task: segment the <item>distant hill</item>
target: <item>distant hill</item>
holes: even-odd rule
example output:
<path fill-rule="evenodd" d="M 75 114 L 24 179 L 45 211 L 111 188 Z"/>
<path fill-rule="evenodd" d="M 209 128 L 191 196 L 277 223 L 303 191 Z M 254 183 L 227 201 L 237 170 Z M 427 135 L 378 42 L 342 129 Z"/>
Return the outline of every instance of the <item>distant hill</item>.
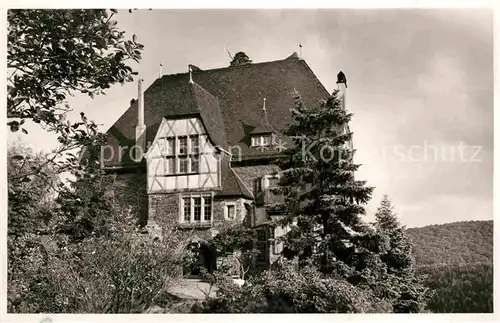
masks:
<path fill-rule="evenodd" d="M 428 309 L 435 313 L 493 313 L 493 221 L 469 221 L 407 229 L 409 234 L 415 244 L 413 252 L 417 265 L 417 274 L 422 278 L 425 285 L 435 292 L 428 304 Z"/>
<path fill-rule="evenodd" d="M 434 225 L 418 228 L 409 228 L 407 231 L 412 240 L 415 245 L 413 252 L 418 266 L 453 264 L 473 264 L 482 263 L 493 264 L 493 221 L 467 221 L 463 222 L 457 222 L 440 225 Z"/>

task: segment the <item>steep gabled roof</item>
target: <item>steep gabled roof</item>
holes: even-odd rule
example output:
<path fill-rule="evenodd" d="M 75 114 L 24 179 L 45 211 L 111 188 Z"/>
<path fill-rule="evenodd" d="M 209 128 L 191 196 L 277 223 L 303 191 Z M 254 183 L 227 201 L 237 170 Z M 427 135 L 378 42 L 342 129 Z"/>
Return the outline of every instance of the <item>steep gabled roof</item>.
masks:
<path fill-rule="evenodd" d="M 207 129 L 209 136 L 214 143 L 222 148 L 227 149 L 227 144 L 226 133 L 220 110 L 219 103 L 216 98 L 196 83 L 193 83 L 191 87 L 202 121 Z"/>
<path fill-rule="evenodd" d="M 156 80 L 144 93 L 145 121 L 147 142 L 152 142 L 163 117 L 178 118 L 189 115 L 200 115 L 213 142 L 223 148 L 235 146 L 240 148 L 231 152 L 241 151 L 241 159 L 251 159 L 271 156 L 280 152 L 271 149 L 264 151 L 251 147 L 251 133 L 260 129 L 261 123 L 262 99 L 266 98 L 268 103 L 267 114 L 269 126 L 279 132 L 291 121 L 291 110 L 294 106 L 293 94 L 295 90 L 299 92 L 306 106 L 315 106 L 329 97 L 329 93 L 319 81 L 304 60 L 299 59 L 295 54 L 283 60 L 208 70 L 196 70 L 191 74 L 195 84 L 188 84 L 189 73 L 166 75 Z M 119 119 L 107 133 L 113 138 L 108 139 L 109 144 L 130 145 L 134 140 L 137 117 L 137 103 L 134 103 Z M 278 133 L 280 139 L 287 141 L 285 137 Z"/>
<path fill-rule="evenodd" d="M 229 165 L 229 161 L 221 161 L 221 188 L 223 189 L 216 194 L 217 197 L 236 197 L 236 196 L 248 198 L 253 200 L 253 195 L 242 181 Z"/>
<path fill-rule="evenodd" d="M 250 133 L 251 134 L 257 134 L 278 133 L 278 132 L 270 123 L 267 116 L 267 110 L 265 106 L 264 106 L 261 113 L 261 117 L 260 122 Z"/>

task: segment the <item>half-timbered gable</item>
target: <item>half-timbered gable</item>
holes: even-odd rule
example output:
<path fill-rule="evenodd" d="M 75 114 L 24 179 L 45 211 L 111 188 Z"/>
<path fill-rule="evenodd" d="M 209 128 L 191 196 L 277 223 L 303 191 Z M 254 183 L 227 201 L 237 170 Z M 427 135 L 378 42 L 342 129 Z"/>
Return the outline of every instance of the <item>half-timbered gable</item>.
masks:
<path fill-rule="evenodd" d="M 188 190 L 217 190 L 221 188 L 220 169 L 220 161 L 222 152 L 214 146 L 201 120 L 195 117 L 168 119 L 164 118 L 154 140 L 146 153 L 148 192 L 153 193 L 170 192 Z"/>

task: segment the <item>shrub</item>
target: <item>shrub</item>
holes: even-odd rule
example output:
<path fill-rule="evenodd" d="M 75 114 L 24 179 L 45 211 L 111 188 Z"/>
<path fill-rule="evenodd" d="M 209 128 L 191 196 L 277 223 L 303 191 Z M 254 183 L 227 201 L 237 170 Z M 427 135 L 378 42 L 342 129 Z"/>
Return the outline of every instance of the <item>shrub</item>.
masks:
<path fill-rule="evenodd" d="M 218 289 L 216 297 L 208 298 L 200 304 L 192 308 L 193 312 L 218 313 L 372 313 L 387 312 L 391 310 L 390 304 L 373 296 L 370 291 L 352 285 L 343 280 L 323 277 L 318 270 L 311 267 L 299 268 L 291 262 L 287 262 L 271 270 L 268 270 L 246 282 L 241 288 L 227 279 L 219 279 L 217 285 Z"/>
<path fill-rule="evenodd" d="M 182 276 L 182 267 L 191 255 L 178 248 L 180 244 L 178 236 L 172 233 L 166 234 L 163 240 L 157 240 L 132 232 L 116 232 L 107 237 L 90 238 L 76 244 L 68 243 L 62 234 L 58 240 L 46 235 L 45 241 L 39 236 L 34 235 L 17 238 L 9 238 L 9 277 L 8 308 L 9 312 L 26 313 L 47 312 L 52 313 L 141 313 L 161 300 L 166 292 Z"/>

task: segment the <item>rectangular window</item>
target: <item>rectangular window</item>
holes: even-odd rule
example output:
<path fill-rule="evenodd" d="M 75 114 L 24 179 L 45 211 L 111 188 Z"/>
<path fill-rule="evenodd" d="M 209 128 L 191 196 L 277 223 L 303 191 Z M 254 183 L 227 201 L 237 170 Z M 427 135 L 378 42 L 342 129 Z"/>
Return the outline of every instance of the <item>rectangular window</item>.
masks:
<path fill-rule="evenodd" d="M 270 136 L 262 136 L 262 145 L 266 146 L 270 144 Z"/>
<path fill-rule="evenodd" d="M 166 173 L 169 174 L 175 174 L 175 161 L 176 163 L 175 157 L 167 157 L 167 166 Z"/>
<path fill-rule="evenodd" d="M 167 155 L 172 156 L 176 155 L 175 154 L 175 138 L 167 138 Z"/>
<path fill-rule="evenodd" d="M 191 154 L 199 154 L 199 137 L 197 136 L 192 136 L 190 137 L 191 143 Z"/>
<path fill-rule="evenodd" d="M 199 159 L 199 136 L 193 136 L 189 137 L 191 146 L 190 145 L 191 153 L 192 154 L 188 155 L 188 136 L 178 137 L 178 152 L 176 152 L 176 141 L 174 137 L 168 138 L 166 140 L 166 147 L 163 153 L 164 157 L 166 155 L 167 160 L 165 172 L 170 175 L 175 174 L 198 173 L 200 172 Z"/>
<path fill-rule="evenodd" d="M 179 173 L 187 173 L 188 171 L 188 158 L 186 157 L 182 157 L 180 158 L 179 159 Z"/>
<path fill-rule="evenodd" d="M 260 242 L 265 242 L 266 240 L 266 234 L 265 230 L 257 230 L 257 241 Z"/>
<path fill-rule="evenodd" d="M 226 206 L 227 210 L 227 218 L 230 219 L 235 219 L 235 205 L 228 205 Z"/>
<path fill-rule="evenodd" d="M 191 173 L 198 173 L 200 172 L 199 167 L 199 156 L 192 156 L 191 159 Z"/>
<path fill-rule="evenodd" d="M 259 262 L 265 262 L 266 260 L 267 246 L 266 235 L 266 231 L 264 230 L 257 230 L 256 233 L 257 237 L 256 238 L 256 249 L 260 252 L 257 254 L 256 261 Z"/>
<path fill-rule="evenodd" d="M 252 137 L 252 146 L 260 146 L 261 144 L 261 137 L 259 136 L 255 136 L 257 137 Z"/>
<path fill-rule="evenodd" d="M 191 218 L 191 198 L 189 197 L 185 198 L 183 198 L 183 218 L 185 222 L 190 222 Z"/>
<path fill-rule="evenodd" d="M 196 222 L 200 222 L 201 220 L 201 197 L 194 197 L 193 199 L 194 211 L 193 209 L 194 215 L 194 221 Z"/>
<path fill-rule="evenodd" d="M 204 197 L 204 220 L 207 221 L 211 221 L 212 209 L 212 202 L 211 197 Z"/>
<path fill-rule="evenodd" d="M 198 195 L 199 196 L 182 197 L 183 209 L 182 207 L 183 213 L 182 217 L 183 222 L 191 223 L 210 222 L 212 214 L 212 197 L 208 196 Z"/>
<path fill-rule="evenodd" d="M 179 154 L 182 155 L 186 155 L 188 154 L 188 150 L 187 137 L 179 137 Z"/>

